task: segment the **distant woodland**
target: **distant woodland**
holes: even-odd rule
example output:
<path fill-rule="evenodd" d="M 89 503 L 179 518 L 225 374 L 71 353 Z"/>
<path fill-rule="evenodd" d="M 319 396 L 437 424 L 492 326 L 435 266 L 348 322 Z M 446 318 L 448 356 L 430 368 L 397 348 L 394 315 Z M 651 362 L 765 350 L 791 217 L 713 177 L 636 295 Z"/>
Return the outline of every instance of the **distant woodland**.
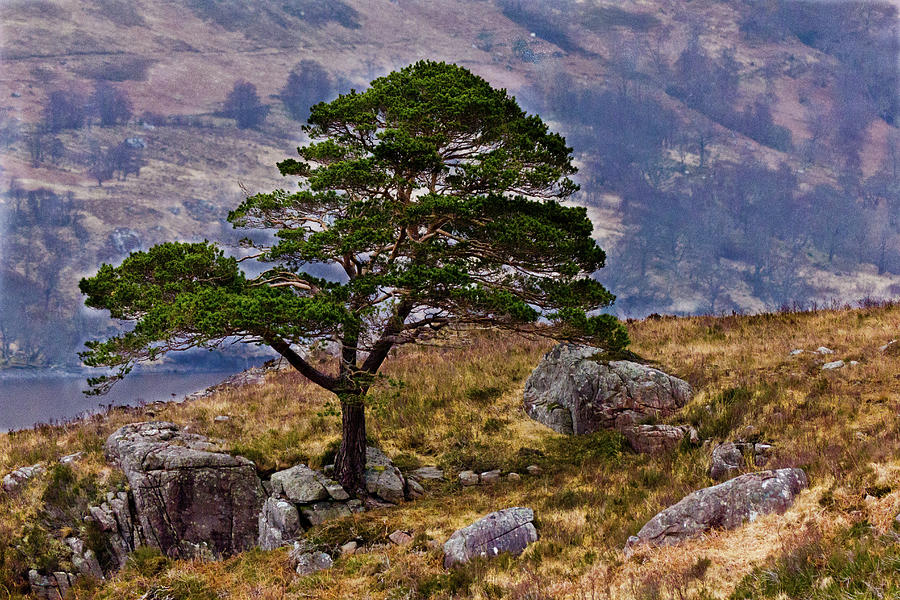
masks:
<path fill-rule="evenodd" d="M 276 5 L 198 0 L 165 3 L 103 1 L 104 9 L 45 1 L 4 3 L 2 55 L 12 96 L 0 100 L 0 366 L 74 365 L 82 340 L 115 325 L 84 309 L 75 287 L 79 277 L 163 238 L 238 240 L 222 218 L 244 193 L 282 184 L 273 165 L 296 147 L 309 107 L 420 57 L 459 62 L 503 86 L 565 135 L 580 163 L 578 203 L 589 207 L 609 263 L 597 276 L 618 297 L 614 310 L 622 317 L 766 310 L 826 301 L 900 296 L 900 95 L 898 15 L 894 4 L 874 2 L 827 3 L 787 0 L 680 3 L 659 0 L 656 12 L 635 3 L 504 0 L 462 0 L 433 7 L 427 2 L 394 2 L 383 18 L 364 2 L 293 0 Z M 222 85 L 186 89 L 178 60 L 221 74 Z M 95 29 L 41 46 L 41 31 L 72 19 Z M 166 35 L 150 29 L 149 12 L 157 18 L 184 13 L 187 25 Z M 407 17 L 410 39 L 395 41 L 377 19 Z M 444 13 L 454 18 L 458 29 L 431 35 Z M 236 54 L 224 62 L 217 44 Z"/>

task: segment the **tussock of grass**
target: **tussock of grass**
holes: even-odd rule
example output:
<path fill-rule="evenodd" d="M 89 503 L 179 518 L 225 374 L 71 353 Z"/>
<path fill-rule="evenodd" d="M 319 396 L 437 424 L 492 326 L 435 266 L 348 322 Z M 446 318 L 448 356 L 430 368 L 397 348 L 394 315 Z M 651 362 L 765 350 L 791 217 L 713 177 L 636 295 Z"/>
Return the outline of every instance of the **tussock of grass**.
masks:
<path fill-rule="evenodd" d="M 695 385 L 695 397 L 672 422 L 690 422 L 714 442 L 742 438 L 774 443 L 776 453 L 768 466 L 804 466 L 813 485 L 785 515 L 769 515 L 733 532 L 717 532 L 681 547 L 646 551 L 625 562 L 620 548 L 652 515 L 696 489 L 713 483 L 708 476 L 710 447 L 685 447 L 666 457 L 633 455 L 614 433 L 565 438 L 530 420 L 520 408 L 523 383 L 550 344 L 482 332 L 465 344 L 447 339 L 443 345 L 398 351 L 373 390 L 368 420 L 370 437 L 405 468 L 437 463 L 448 470 L 449 481 L 429 485 L 429 495 L 415 502 L 331 522 L 309 531 L 309 540 L 337 557 L 337 547 L 353 538 L 361 544 L 359 554 L 337 558 L 333 569 L 300 579 L 287 568 L 286 551 L 254 551 L 217 563 L 160 560 L 141 555 L 123 572 L 102 585 L 85 583 L 78 598 L 105 599 L 139 597 L 154 586 L 177 598 L 511 598 L 676 598 L 777 597 L 777 585 L 766 583 L 771 572 L 783 581 L 806 581 L 802 557 L 825 570 L 800 596 L 831 598 L 821 577 L 863 577 L 893 591 L 892 519 L 900 510 L 900 394 L 897 359 L 877 349 L 900 332 L 900 308 L 872 307 L 865 309 L 715 318 L 655 319 L 629 324 L 635 352 Z M 263 386 L 232 390 L 186 404 L 114 410 L 101 419 L 0 436 L 0 472 L 82 450 L 86 455 L 65 474 L 50 469 L 14 500 L 0 498 L 0 574 L 10 589 L 23 582 L 11 579 L 22 566 L 64 564 L 59 527 L 82 528 L 47 498 L 73 498 L 73 506 L 84 503 L 98 491 L 122 485 L 102 457 L 102 440 L 123 423 L 149 418 L 169 420 L 224 441 L 229 450 L 253 458 L 265 472 L 305 462 L 319 468 L 333 456 L 340 423 L 332 398 L 294 373 L 276 373 Z M 440 546 L 454 530 L 493 510 L 518 504 L 534 508 L 541 538 L 520 557 L 475 564 L 452 574 L 442 570 Z M 542 475 L 463 489 L 454 477 L 462 469 L 518 471 L 531 464 L 542 466 Z M 829 358 L 809 353 L 822 344 L 861 363 L 831 373 L 819 368 Z M 394 529 L 412 530 L 416 543 L 400 548 L 385 541 Z M 857 590 L 834 582 L 832 588 L 846 594 Z M 225 424 L 212 421 L 219 413 L 232 416 Z M 808 350 L 799 356 L 788 355 L 794 347 Z"/>

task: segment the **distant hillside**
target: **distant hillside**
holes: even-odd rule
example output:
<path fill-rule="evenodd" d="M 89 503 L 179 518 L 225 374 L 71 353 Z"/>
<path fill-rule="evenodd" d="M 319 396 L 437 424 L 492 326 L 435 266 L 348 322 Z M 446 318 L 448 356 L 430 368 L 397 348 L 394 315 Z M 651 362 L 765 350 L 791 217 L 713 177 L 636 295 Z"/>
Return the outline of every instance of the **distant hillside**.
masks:
<path fill-rule="evenodd" d="M 897 4 L 873 2 L 734 1 L 530 2 L 524 0 L 384 1 L 290 0 L 283 2 L 101 0 L 97 2 L 13 0 L 0 5 L 3 98 L 0 102 L 0 365 L 70 363 L 82 338 L 107 326 L 104 317 L 83 311 L 75 283 L 103 261 L 117 261 L 129 251 L 167 239 L 224 238 L 234 245 L 240 236 L 222 223 L 225 214 L 245 192 L 286 185 L 272 165 L 302 143 L 301 114 L 284 101 L 316 102 L 423 57 L 458 62 L 512 93 L 563 132 L 579 157 L 582 191 L 575 201 L 589 206 L 610 264 L 599 276 L 619 297 L 616 307 L 623 317 L 659 312 L 756 311 L 785 303 L 900 295 L 900 163 Z M 241 129 L 223 110 L 226 97 L 239 79 L 252 83 L 271 112 L 257 129 Z M 295 96 L 283 89 L 296 68 Z M 112 110 L 124 102 L 131 106 L 128 118 Z"/>

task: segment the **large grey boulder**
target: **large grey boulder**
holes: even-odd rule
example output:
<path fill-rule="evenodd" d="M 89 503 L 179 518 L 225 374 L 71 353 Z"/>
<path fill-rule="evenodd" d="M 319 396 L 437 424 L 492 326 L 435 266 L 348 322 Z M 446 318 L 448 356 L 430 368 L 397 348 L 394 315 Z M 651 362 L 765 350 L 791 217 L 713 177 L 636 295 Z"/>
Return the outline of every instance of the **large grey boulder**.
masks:
<path fill-rule="evenodd" d="M 767 462 L 773 448 L 770 444 L 746 442 L 739 441 L 737 442 L 729 442 L 718 445 L 712 452 L 710 475 L 714 480 L 722 480 L 737 474 L 749 465 L 756 467 L 763 467 Z"/>
<path fill-rule="evenodd" d="M 627 556 L 639 545 L 663 546 L 674 545 L 699 536 L 710 529 L 733 529 L 760 516 L 774 512 L 783 513 L 793 504 L 795 498 L 808 484 L 807 476 L 802 469 L 788 468 L 747 474 L 717 485 L 693 492 L 674 505 L 657 514 L 635 535 L 628 539 L 625 550 Z"/>
<path fill-rule="evenodd" d="M 366 489 L 368 493 L 373 494 L 388 502 L 396 504 L 401 503 L 405 500 L 404 490 L 405 486 L 404 479 L 400 471 L 382 451 L 373 447 L 366 447 L 366 466 L 364 474 Z"/>
<path fill-rule="evenodd" d="M 528 415 L 558 432 L 568 434 L 585 434 L 605 430 L 623 430 L 651 419 L 669 416 L 688 402 L 692 392 L 688 383 L 652 367 L 625 360 L 604 361 L 593 358 L 602 350 L 593 347 L 562 343 L 548 352 L 526 382 L 524 394 L 524 407 Z"/>
<path fill-rule="evenodd" d="M 530 544 L 537 540 L 537 532 L 533 523 L 534 515 L 532 509 L 523 507 L 513 507 L 494 512 L 453 533 L 443 547 L 444 555 L 444 567 L 447 568 L 466 563 L 474 557 L 493 557 L 505 552 L 518 555 Z"/>
<path fill-rule="evenodd" d="M 254 465 L 250 460 L 223 453 L 204 436 L 184 432 L 176 424 L 161 422 L 127 424 L 108 437 L 105 448 L 108 459 L 123 470 L 132 491 L 136 518 L 144 544 L 156 547 L 169 556 L 228 555 L 256 546 L 258 538 L 258 517 L 265 497 Z"/>

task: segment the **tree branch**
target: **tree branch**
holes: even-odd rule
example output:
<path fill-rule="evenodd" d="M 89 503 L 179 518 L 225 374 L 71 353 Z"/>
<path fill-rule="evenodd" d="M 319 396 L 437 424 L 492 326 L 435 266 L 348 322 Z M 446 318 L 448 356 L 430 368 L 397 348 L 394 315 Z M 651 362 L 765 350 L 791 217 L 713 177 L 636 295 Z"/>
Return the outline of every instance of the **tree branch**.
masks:
<path fill-rule="evenodd" d="M 330 391 L 337 389 L 339 383 L 339 379 L 321 372 L 305 361 L 305 359 L 292 349 L 290 345 L 280 338 L 267 337 L 265 338 L 266 343 L 280 354 L 297 370 L 311 381 L 323 388 Z"/>

